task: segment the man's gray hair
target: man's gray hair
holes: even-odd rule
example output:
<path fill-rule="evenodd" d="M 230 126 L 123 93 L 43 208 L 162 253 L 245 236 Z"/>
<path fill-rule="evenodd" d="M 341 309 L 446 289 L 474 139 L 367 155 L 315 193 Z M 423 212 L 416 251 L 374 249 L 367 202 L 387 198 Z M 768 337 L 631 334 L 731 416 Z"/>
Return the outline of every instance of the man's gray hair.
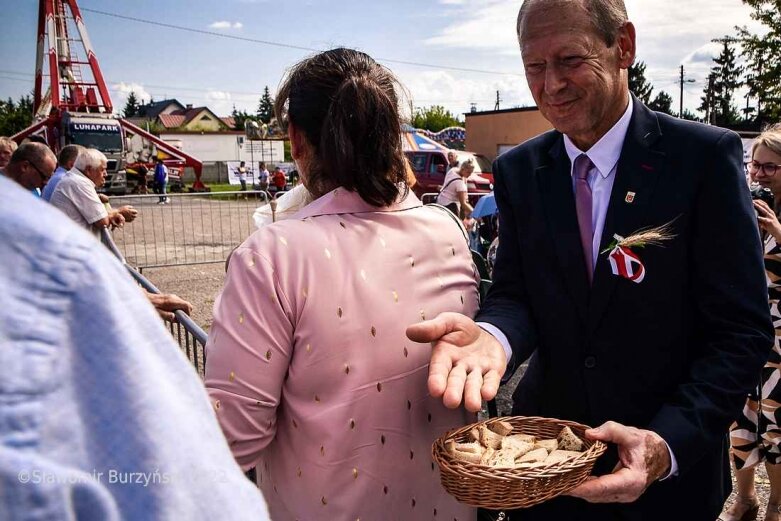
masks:
<path fill-rule="evenodd" d="M 70 144 L 72 145 L 67 145 L 60 150 L 58 157 L 58 163 L 60 166 L 64 166 L 68 163 L 75 160 L 80 153 L 86 149 L 82 145 Z"/>
<path fill-rule="evenodd" d="M 40 168 L 41 163 L 48 157 L 56 158 L 50 148 L 46 145 L 34 142 L 27 142 L 18 146 L 10 158 L 9 165 L 14 165 L 23 161 L 27 161 L 39 167 Z"/>
<path fill-rule="evenodd" d="M 87 168 L 99 168 L 103 163 L 107 163 L 107 159 L 105 155 L 97 149 L 87 148 L 82 151 L 78 156 L 74 165 L 74 167 L 83 173 L 85 172 Z"/>
<path fill-rule="evenodd" d="M 525 18 L 531 8 L 538 4 L 544 4 L 544 8 L 550 9 L 555 6 L 571 6 L 576 4 L 587 12 L 594 30 L 610 48 L 616 41 L 619 29 L 628 22 L 628 16 L 624 0 L 524 0 L 519 11 L 517 21 L 517 29 L 518 41 L 522 46 L 523 38 L 522 30 Z"/>

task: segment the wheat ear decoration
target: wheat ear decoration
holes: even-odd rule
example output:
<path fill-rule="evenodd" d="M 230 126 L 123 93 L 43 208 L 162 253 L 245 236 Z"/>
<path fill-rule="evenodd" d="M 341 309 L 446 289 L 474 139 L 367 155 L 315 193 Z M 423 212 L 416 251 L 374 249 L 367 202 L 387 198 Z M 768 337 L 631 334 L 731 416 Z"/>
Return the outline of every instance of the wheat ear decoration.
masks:
<path fill-rule="evenodd" d="M 676 235 L 672 233 L 672 221 L 660 226 L 637 231 L 629 236 L 622 239 L 617 242 L 617 246 L 630 248 L 634 247 L 655 246 L 661 246 L 663 242 L 673 239 Z"/>

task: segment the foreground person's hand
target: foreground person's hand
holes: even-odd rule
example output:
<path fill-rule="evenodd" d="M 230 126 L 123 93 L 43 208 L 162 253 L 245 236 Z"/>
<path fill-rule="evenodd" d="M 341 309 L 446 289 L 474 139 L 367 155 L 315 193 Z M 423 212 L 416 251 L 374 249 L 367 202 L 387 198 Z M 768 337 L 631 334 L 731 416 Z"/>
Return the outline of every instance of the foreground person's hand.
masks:
<path fill-rule="evenodd" d="M 643 430 L 610 421 L 597 428 L 586 430 L 586 438 L 615 443 L 618 447 L 619 461 L 612 474 L 597 477 L 593 476 L 566 494 L 594 503 L 628 503 L 637 500 L 653 482 L 667 475 L 670 471 L 671 463 L 669 450 L 663 439 L 653 431 Z"/>
<path fill-rule="evenodd" d="M 408 327 L 406 333 L 411 340 L 422 343 L 431 342 L 433 347 L 429 370 L 428 385 L 430 394 L 435 398 L 443 397 L 443 404 L 449 408 L 457 408 L 463 399 L 466 409 L 475 413 L 481 409 L 483 399 L 489 400 L 495 397 L 507 364 L 506 356 L 503 347 L 494 337 L 482 329 L 466 316 L 456 313 L 449 312 L 441 314 L 434 319 L 422 322 Z"/>

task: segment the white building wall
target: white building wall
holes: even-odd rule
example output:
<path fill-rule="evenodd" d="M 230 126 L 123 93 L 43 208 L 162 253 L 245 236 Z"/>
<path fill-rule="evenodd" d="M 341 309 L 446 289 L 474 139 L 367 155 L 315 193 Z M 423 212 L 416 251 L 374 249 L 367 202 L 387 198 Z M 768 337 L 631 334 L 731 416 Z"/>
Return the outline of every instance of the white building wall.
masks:
<path fill-rule="evenodd" d="M 280 140 L 274 140 L 252 141 L 250 150 L 250 143 L 243 134 L 223 133 L 162 133 L 160 137 L 180 149 L 205 163 L 213 162 L 244 161 L 248 163 L 264 161 L 268 164 L 276 164 L 284 161 L 284 142 Z"/>

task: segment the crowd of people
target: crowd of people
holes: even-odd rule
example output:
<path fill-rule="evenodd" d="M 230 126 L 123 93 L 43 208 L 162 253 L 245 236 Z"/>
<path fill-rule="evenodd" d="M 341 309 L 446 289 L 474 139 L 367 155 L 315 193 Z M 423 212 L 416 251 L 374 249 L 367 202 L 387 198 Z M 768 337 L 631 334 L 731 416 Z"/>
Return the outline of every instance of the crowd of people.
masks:
<path fill-rule="evenodd" d="M 635 59 L 636 33 L 622 0 L 523 0 L 516 26 L 527 82 L 539 109 L 555 128 L 501 155 L 494 164 L 495 194 L 501 221 L 491 289 L 481 303 L 465 230 L 448 209 L 422 204 L 410 189 L 409 167 L 401 147 L 401 88 L 393 74 L 364 53 L 340 47 L 296 63 L 284 78 L 276 99 L 276 119 L 286 127 L 302 186 L 281 219 L 258 218 L 260 228 L 231 254 L 206 347 L 206 391 L 136 288 L 88 231 L 129 221 L 128 214 L 103 207 L 95 190 L 105 173 L 105 157 L 92 150 L 62 150 L 58 159 L 44 144 L 27 143 L 12 151 L 0 182 L 8 203 L 0 207 L 0 282 L 12 291 L 0 292 L 0 363 L 0 439 L 1 518 L 106 519 L 374 519 L 649 520 L 752 520 L 758 516 L 752 469 L 765 461 L 772 486 L 765 520 L 779 519 L 779 342 L 776 336 L 781 229 L 781 127 L 770 128 L 756 140 L 748 166 L 736 133 L 653 112 L 629 92 L 627 70 Z M 610 445 L 587 480 L 560 496 L 520 512 L 478 512 L 445 493 L 430 454 L 431 443 L 443 433 L 473 422 L 482 406 L 526 360 L 529 365 L 513 396 L 513 414 L 566 419 L 593 426 L 584 435 Z M 463 182 L 471 170 L 468 162 L 452 166 L 439 199 L 457 214 L 469 209 Z M 774 206 L 751 200 L 746 174 L 775 195 Z M 736 471 L 739 501 L 722 513 L 730 488 L 729 453 Z M 45 188 L 59 161 L 62 170 L 46 204 L 29 192 Z M 136 473 L 148 486 L 103 479 L 112 473 Z M 257 489 L 240 472 L 255 468 Z M 36 483 L 34 471 L 60 477 Z"/>

